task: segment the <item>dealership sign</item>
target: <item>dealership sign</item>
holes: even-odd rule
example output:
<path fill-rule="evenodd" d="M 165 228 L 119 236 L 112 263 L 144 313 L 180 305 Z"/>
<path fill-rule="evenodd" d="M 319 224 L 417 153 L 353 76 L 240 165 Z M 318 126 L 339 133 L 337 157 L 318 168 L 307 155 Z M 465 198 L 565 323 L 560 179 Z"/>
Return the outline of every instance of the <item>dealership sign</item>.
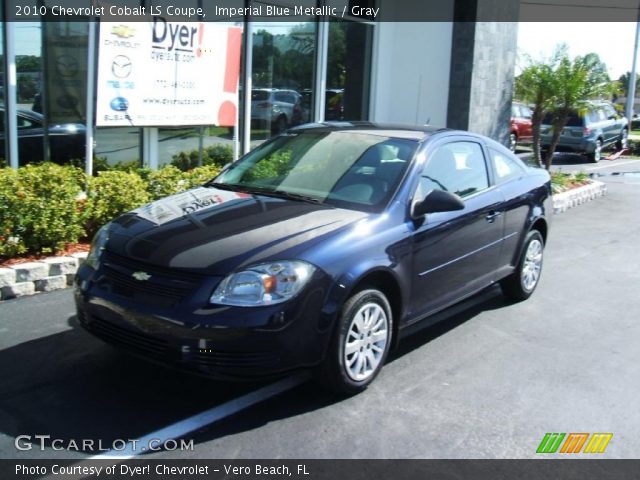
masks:
<path fill-rule="evenodd" d="M 96 122 L 97 126 L 152 126 L 209 125 L 232 126 L 236 120 L 241 40 L 241 28 L 201 22 L 170 22 L 162 17 L 154 17 L 153 22 L 133 22 L 101 23 L 100 27 Z"/>

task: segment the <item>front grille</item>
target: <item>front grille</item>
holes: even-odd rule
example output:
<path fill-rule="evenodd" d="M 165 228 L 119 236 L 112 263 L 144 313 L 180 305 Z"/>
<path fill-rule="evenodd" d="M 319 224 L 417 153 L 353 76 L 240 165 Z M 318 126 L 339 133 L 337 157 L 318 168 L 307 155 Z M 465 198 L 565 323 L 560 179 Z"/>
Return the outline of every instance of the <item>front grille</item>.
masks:
<path fill-rule="evenodd" d="M 202 276 L 188 272 L 149 265 L 110 253 L 105 252 L 103 262 L 103 273 L 97 282 L 100 287 L 119 295 L 135 299 L 145 303 L 153 304 L 159 306 L 174 306 L 191 294 L 198 287 L 202 280 Z M 135 272 L 143 272 L 150 275 L 149 279 L 141 281 L 134 278 Z"/>
<path fill-rule="evenodd" d="M 225 352 L 212 350 L 211 352 L 197 353 L 191 359 L 192 363 L 205 367 L 216 368 L 216 367 L 233 368 L 245 368 L 268 367 L 272 366 L 278 363 L 279 357 L 277 353 L 273 352 Z"/>
<path fill-rule="evenodd" d="M 124 328 L 103 320 L 91 314 L 89 321 L 85 324 L 86 328 L 98 337 L 118 347 L 128 350 L 157 358 L 165 358 L 169 349 L 167 342 L 147 335 L 143 333 L 134 331 Z"/>

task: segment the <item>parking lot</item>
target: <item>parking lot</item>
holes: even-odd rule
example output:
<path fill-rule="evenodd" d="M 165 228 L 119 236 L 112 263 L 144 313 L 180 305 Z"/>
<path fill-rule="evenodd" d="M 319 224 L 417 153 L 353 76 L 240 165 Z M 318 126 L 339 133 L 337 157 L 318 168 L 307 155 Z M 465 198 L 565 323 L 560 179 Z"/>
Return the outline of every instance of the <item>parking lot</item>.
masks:
<path fill-rule="evenodd" d="M 579 166 L 568 161 L 558 166 L 565 171 L 587 168 L 608 184 L 608 195 L 555 217 L 550 233 L 541 283 L 531 300 L 509 305 L 494 287 L 454 309 L 444 321 L 402 342 L 370 389 L 355 397 L 342 400 L 324 392 L 303 376 L 262 384 L 227 384 L 176 372 L 131 358 L 96 340 L 77 326 L 70 289 L 0 303 L 0 458 L 88 458 L 105 452 L 52 450 L 49 443 L 41 451 L 36 443 L 28 452 L 15 449 L 15 438 L 21 435 L 48 435 L 67 444 L 70 440 L 92 439 L 110 446 L 115 439 L 168 438 L 180 436 L 193 440 L 193 450 L 147 453 L 153 458 L 531 458 L 546 432 L 613 432 L 604 458 L 637 458 L 640 453 L 640 413 L 636 407 L 640 396 L 640 324 L 638 320 L 640 279 L 640 175 L 608 175 L 614 172 L 640 172 L 640 160 L 619 160 Z"/>

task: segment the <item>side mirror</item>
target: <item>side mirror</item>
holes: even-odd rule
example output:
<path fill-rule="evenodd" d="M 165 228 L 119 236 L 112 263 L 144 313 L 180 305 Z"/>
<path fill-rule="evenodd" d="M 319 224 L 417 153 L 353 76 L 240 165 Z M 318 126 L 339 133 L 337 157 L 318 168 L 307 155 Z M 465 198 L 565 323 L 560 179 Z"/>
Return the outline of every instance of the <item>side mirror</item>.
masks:
<path fill-rule="evenodd" d="M 461 198 L 457 195 L 440 189 L 434 189 L 420 202 L 414 205 L 412 215 L 415 218 L 422 216 L 429 213 L 454 211 L 464 209 L 465 205 Z"/>

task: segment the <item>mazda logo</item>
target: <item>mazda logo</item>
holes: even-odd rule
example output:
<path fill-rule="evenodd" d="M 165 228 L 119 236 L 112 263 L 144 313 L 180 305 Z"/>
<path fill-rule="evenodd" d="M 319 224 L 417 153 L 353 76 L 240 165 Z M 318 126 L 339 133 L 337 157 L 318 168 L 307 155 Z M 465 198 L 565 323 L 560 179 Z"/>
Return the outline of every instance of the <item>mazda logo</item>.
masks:
<path fill-rule="evenodd" d="M 113 59 L 111 69 L 114 76 L 118 78 L 124 78 L 128 77 L 131 73 L 132 69 L 132 65 L 131 61 L 128 56 L 122 55 L 118 55 Z"/>

